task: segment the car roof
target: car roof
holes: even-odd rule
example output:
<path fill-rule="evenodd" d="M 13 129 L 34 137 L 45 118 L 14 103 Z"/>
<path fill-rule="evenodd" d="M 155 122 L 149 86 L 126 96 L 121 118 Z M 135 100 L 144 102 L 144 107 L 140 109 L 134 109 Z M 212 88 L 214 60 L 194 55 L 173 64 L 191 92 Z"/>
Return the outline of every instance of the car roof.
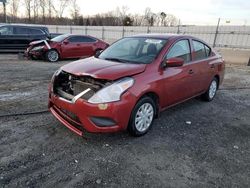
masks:
<path fill-rule="evenodd" d="M 17 24 L 0 24 L 0 27 L 5 26 L 11 26 L 20 27 L 18 26 L 23 27 L 34 28 L 38 28 L 49 29 L 45 26 L 43 26 L 31 25 Z"/>
<path fill-rule="evenodd" d="M 151 38 L 164 39 L 177 38 L 181 38 L 183 37 L 194 38 L 188 35 L 177 34 L 161 33 L 151 33 L 149 34 L 139 34 L 131 36 L 132 37 L 142 37 Z"/>
<path fill-rule="evenodd" d="M 128 38 L 133 37 L 143 37 L 147 38 L 162 39 L 170 39 L 177 40 L 183 38 L 187 38 L 199 41 L 207 45 L 207 46 L 211 46 L 208 43 L 201 39 L 190 35 L 179 34 L 175 34 L 161 33 L 159 34 L 155 33 L 152 33 L 148 34 L 139 34 L 128 37 Z"/>
<path fill-rule="evenodd" d="M 68 37 L 79 36 L 92 38 L 98 40 L 100 40 L 95 37 L 89 35 L 77 34 L 71 34 L 65 33 L 67 34 L 61 34 L 61 36 L 65 36 L 66 39 Z"/>

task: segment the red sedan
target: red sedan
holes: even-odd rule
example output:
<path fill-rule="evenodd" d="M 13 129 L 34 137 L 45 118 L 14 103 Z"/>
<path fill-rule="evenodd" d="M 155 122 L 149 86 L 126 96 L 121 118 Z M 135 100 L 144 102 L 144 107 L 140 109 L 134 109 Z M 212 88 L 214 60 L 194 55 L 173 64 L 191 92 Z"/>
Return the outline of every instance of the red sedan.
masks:
<path fill-rule="evenodd" d="M 45 59 L 51 62 L 55 62 L 61 59 L 74 58 L 78 58 L 89 57 L 94 55 L 99 51 L 106 49 L 109 45 L 103 41 L 96 38 L 90 36 L 78 35 L 64 34 L 66 35 L 61 35 L 54 38 L 50 40 L 44 40 L 31 42 L 25 53 L 25 55 L 33 59 Z"/>
<path fill-rule="evenodd" d="M 222 83 L 224 76 L 225 63 L 221 56 L 214 51 L 210 46 L 203 41 L 190 36 L 174 35 L 155 35 L 149 34 L 123 38 L 115 43 L 105 50 L 98 56 L 89 58 L 68 64 L 59 69 L 53 76 L 49 91 L 49 108 L 53 115 L 63 124 L 71 130 L 79 135 L 83 134 L 84 130 L 91 132 L 112 132 L 124 130 L 128 130 L 133 136 L 141 136 L 148 132 L 153 122 L 154 118 L 158 117 L 159 113 L 164 110 L 179 103 L 198 96 L 207 101 L 212 101 L 220 84 Z"/>

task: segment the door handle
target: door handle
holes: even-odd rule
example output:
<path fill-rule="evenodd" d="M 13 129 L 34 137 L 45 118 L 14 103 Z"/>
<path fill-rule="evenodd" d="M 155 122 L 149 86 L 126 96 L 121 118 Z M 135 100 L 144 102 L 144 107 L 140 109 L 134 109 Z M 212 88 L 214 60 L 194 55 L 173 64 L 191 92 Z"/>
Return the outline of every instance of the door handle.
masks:
<path fill-rule="evenodd" d="M 194 72 L 191 68 L 189 71 L 189 74 L 193 74 Z"/>

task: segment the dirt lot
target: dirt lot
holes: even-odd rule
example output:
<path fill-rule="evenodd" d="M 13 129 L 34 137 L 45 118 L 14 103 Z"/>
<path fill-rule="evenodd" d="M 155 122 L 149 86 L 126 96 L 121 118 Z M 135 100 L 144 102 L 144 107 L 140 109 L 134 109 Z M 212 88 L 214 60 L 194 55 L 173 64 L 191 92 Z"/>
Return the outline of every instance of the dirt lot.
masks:
<path fill-rule="evenodd" d="M 17 61 L 13 56 L 1 56 L 0 61 L 0 169 L 0 187 L 111 187 L 249 187 L 250 181 L 250 68 L 241 66 L 228 66 L 224 83 L 213 102 L 207 103 L 198 99 L 194 99 L 163 112 L 160 118 L 155 121 L 152 130 L 145 136 L 138 138 L 130 137 L 128 133 L 102 134 L 86 134 L 84 138 L 79 137 L 60 124 L 50 113 L 45 112 L 40 114 L 12 116 L 7 117 L 2 115 L 17 113 L 34 112 L 47 110 L 47 85 L 54 71 L 67 61 L 53 64 L 40 61 L 36 62 L 21 60 Z M 190 125 L 184 122 L 191 121 Z"/>

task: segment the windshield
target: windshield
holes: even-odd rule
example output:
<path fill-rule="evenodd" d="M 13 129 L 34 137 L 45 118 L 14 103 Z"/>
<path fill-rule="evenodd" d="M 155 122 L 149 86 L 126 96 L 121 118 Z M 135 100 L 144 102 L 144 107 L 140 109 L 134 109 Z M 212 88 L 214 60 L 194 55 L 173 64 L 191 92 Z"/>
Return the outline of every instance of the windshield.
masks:
<path fill-rule="evenodd" d="M 124 63 L 137 63 L 148 64 L 152 62 L 157 56 L 160 52 L 168 40 L 164 39 L 159 39 L 139 37 L 135 37 L 131 38 L 125 38 L 118 41 L 102 52 L 98 58 L 107 60 L 116 61 Z"/>
<path fill-rule="evenodd" d="M 69 36 L 67 35 L 60 35 L 52 39 L 50 40 L 56 42 L 61 42 Z"/>

